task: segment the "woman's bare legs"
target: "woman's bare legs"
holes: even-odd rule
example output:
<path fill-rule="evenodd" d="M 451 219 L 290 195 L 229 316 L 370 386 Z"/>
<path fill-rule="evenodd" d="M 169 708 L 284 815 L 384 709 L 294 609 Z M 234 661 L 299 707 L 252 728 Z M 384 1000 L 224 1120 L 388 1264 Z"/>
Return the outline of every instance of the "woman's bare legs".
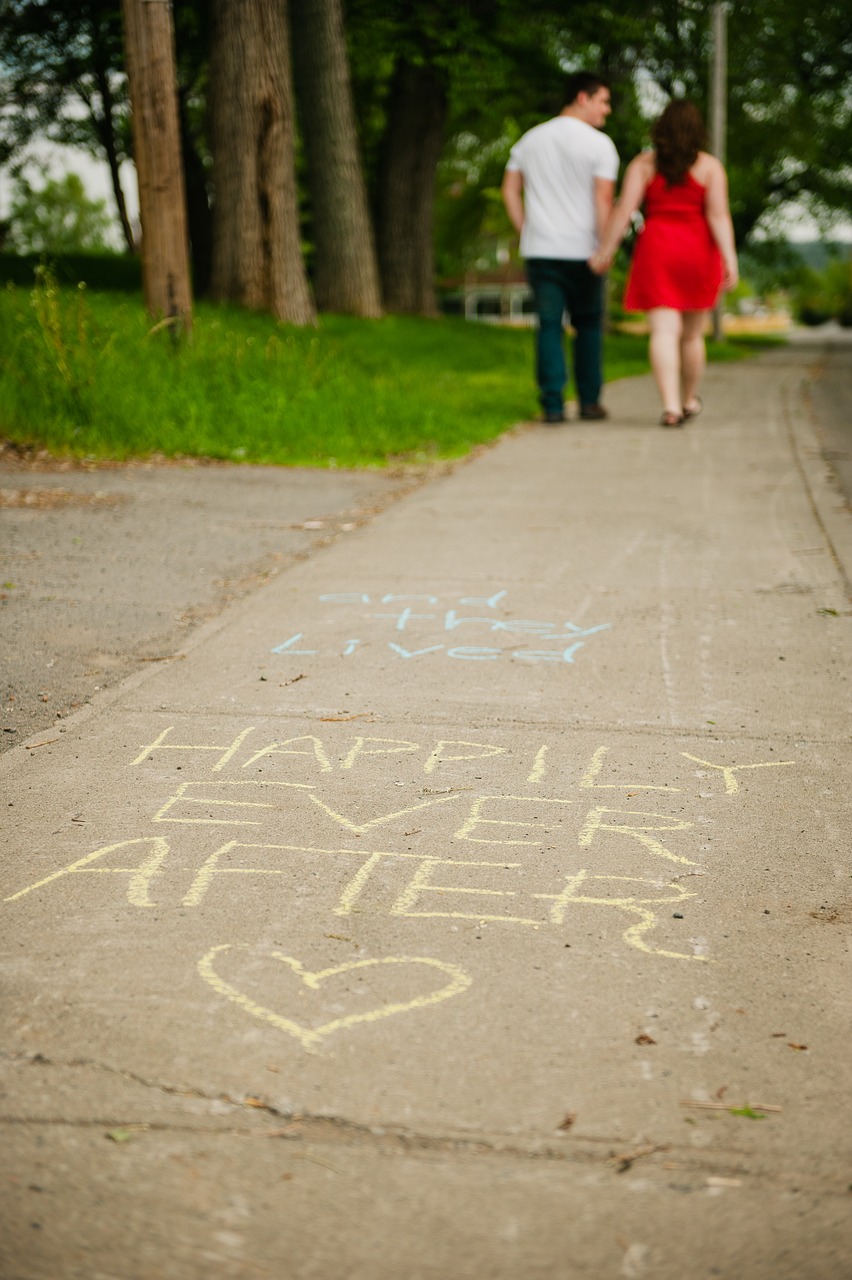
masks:
<path fill-rule="evenodd" d="M 706 367 L 706 354 L 704 336 L 706 311 L 685 311 L 682 317 L 682 334 L 680 344 L 681 361 L 683 384 L 683 408 L 692 413 L 697 412 L 700 407 L 698 393 Z"/>
<path fill-rule="evenodd" d="M 681 347 L 683 331 L 682 314 L 672 308 L 655 308 L 648 311 L 647 315 L 650 332 L 649 353 L 653 373 L 666 414 L 681 417 L 683 405 L 681 393 Z"/>

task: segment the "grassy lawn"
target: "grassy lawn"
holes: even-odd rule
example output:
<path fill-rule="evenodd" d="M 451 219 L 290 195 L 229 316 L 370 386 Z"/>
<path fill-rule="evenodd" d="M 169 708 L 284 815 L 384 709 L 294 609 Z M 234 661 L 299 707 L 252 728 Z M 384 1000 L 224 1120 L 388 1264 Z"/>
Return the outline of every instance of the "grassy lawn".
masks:
<path fill-rule="evenodd" d="M 49 282 L 35 290 L 7 286 L 0 294 L 0 436 L 19 445 L 46 448 L 53 454 L 120 460 L 154 454 L 202 457 L 267 464 L 356 467 L 464 456 L 474 445 L 492 440 L 515 422 L 537 416 L 531 333 L 457 321 L 391 317 L 377 322 L 325 315 L 315 331 L 282 326 L 262 315 L 201 303 L 195 309 L 192 341 L 177 347 L 166 330 L 153 331 L 139 297 L 59 288 Z M 647 372 L 646 339 L 616 334 L 606 341 L 607 380 Z M 710 352 L 712 358 L 740 358 L 748 348 L 730 342 Z"/>

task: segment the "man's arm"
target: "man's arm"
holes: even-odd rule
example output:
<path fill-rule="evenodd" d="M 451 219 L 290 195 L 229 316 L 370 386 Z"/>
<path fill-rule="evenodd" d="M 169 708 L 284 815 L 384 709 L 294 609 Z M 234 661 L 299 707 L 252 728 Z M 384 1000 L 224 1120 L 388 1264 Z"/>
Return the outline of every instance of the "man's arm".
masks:
<path fill-rule="evenodd" d="M 523 183 L 523 177 L 520 170 L 505 170 L 501 190 L 502 198 L 511 222 L 517 232 L 521 232 L 524 222 Z"/>
<path fill-rule="evenodd" d="M 602 238 L 603 232 L 613 207 L 615 194 L 615 181 L 596 177 L 594 181 L 594 197 L 596 217 L 596 228 L 598 240 Z"/>

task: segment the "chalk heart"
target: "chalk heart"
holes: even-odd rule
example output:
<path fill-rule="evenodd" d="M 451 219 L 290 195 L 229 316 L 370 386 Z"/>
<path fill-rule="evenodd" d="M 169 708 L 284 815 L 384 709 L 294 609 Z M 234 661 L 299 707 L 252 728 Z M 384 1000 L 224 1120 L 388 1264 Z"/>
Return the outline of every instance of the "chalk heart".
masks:
<path fill-rule="evenodd" d="M 340 1017 L 315 1027 L 306 1026 L 283 1013 L 264 1006 L 220 976 L 216 970 L 217 960 L 229 952 L 247 950 L 247 944 L 226 944 L 215 945 L 198 961 L 198 970 L 202 978 L 216 991 L 258 1019 L 269 1023 L 297 1039 L 307 1051 L 316 1052 L 326 1038 L 335 1032 L 362 1023 L 371 1023 L 417 1009 L 437 1004 L 465 991 L 472 983 L 471 977 L 458 966 L 429 957 L 406 956 L 371 959 L 349 962 L 317 971 L 307 971 L 298 959 L 275 950 L 268 953 L 270 957 L 287 967 L 309 989 L 318 990 L 330 979 L 351 972 L 385 966 L 404 966 L 432 971 L 433 977 L 442 976 L 442 984 L 409 1000 L 382 1004 L 377 1007 Z"/>

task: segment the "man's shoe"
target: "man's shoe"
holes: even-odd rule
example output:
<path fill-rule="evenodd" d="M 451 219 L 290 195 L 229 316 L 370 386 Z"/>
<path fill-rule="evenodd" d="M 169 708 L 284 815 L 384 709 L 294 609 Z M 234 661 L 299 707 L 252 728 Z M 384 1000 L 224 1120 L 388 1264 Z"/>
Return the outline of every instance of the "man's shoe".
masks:
<path fill-rule="evenodd" d="M 563 423 L 567 421 L 566 417 L 563 411 L 559 410 L 560 411 L 545 411 L 542 416 L 542 421 L 547 424 L 556 424 Z"/>
<path fill-rule="evenodd" d="M 596 404 L 584 405 L 580 405 L 579 415 L 580 419 L 597 421 L 609 418 L 608 410 L 597 402 Z"/>

